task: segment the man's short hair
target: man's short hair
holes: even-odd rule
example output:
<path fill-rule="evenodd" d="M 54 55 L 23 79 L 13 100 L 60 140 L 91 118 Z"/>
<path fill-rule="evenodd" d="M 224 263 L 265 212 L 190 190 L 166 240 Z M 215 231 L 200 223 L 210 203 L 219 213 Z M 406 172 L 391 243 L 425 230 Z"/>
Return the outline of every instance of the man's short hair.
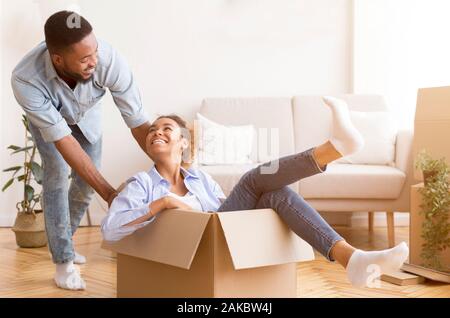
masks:
<path fill-rule="evenodd" d="M 92 27 L 88 21 L 80 15 L 74 12 L 68 11 L 59 11 L 50 16 L 47 20 L 44 27 L 45 39 L 47 47 L 51 53 L 56 53 L 67 49 L 71 45 L 79 42 L 92 32 Z"/>

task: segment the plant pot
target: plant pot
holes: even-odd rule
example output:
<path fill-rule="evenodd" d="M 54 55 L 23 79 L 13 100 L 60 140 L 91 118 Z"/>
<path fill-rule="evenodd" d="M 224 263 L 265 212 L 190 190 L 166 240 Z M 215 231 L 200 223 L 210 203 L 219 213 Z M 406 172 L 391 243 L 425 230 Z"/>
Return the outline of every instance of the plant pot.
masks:
<path fill-rule="evenodd" d="M 424 185 L 427 186 L 429 182 L 433 182 L 436 175 L 437 175 L 438 171 L 434 171 L 432 170 L 430 171 L 423 171 L 423 173 Z"/>
<path fill-rule="evenodd" d="M 16 242 L 19 247 L 32 248 L 42 247 L 47 245 L 47 237 L 45 229 L 44 215 L 43 211 L 40 210 L 33 213 L 18 212 L 14 225 L 12 229 L 15 233 L 16 238 Z"/>

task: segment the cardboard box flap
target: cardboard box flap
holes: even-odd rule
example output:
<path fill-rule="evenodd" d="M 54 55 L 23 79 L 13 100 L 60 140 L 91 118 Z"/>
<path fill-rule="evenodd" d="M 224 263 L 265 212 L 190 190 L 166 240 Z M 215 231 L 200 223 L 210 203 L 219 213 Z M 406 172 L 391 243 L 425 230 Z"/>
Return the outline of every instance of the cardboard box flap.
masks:
<path fill-rule="evenodd" d="M 305 242 L 289 229 L 276 212 L 271 209 L 262 209 L 258 210 L 253 210 L 217 213 L 219 218 L 225 237 L 232 259 L 235 270 L 250 268 L 282 264 L 310 260 L 314 259 L 314 254 L 311 246 Z"/>
<path fill-rule="evenodd" d="M 205 229 L 211 216 L 210 213 L 192 211 L 172 210 L 166 210 L 159 214 L 155 221 L 117 242 L 103 242 L 102 247 L 119 253 L 161 263 L 186 269 L 190 268 L 192 262 Z"/>
<path fill-rule="evenodd" d="M 415 121 L 441 121 L 450 120 L 450 86 L 443 87 L 425 88 L 419 89 L 418 93 L 417 102 Z"/>

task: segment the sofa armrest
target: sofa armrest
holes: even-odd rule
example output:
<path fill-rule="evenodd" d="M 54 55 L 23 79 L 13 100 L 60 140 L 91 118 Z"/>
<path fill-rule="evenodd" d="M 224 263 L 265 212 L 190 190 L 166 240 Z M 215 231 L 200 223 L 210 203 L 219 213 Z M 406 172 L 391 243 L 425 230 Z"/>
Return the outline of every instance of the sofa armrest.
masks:
<path fill-rule="evenodd" d="M 413 138 L 414 134 L 412 130 L 404 129 L 400 129 L 397 135 L 396 145 L 395 162 L 395 167 L 399 169 L 408 174 L 412 172 L 412 168 L 413 162 L 412 154 Z"/>

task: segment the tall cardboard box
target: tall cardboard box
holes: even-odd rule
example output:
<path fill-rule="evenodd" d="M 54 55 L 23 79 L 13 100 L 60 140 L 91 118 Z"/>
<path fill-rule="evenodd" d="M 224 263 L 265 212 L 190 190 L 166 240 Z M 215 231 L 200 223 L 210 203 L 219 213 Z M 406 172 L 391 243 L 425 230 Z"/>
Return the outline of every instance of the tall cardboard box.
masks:
<path fill-rule="evenodd" d="M 445 87 L 423 88 L 418 91 L 416 112 L 415 117 L 415 123 L 413 147 L 414 163 L 419 152 L 424 148 L 434 159 L 438 159 L 445 157 L 448 165 L 450 165 L 450 145 L 449 141 L 450 133 L 450 86 Z M 423 181 L 422 171 L 414 168 L 414 178 L 419 181 Z"/>
<path fill-rule="evenodd" d="M 315 258 L 311 246 L 302 240 L 288 228 L 276 213 L 270 209 L 216 213 L 176 210 L 167 210 L 161 213 L 154 222 L 116 243 L 104 242 L 102 247 L 117 252 L 117 297 L 124 297 L 296 297 L 297 287 L 296 262 L 311 260 Z"/>
<path fill-rule="evenodd" d="M 450 136 L 450 86 L 445 87 L 423 88 L 418 90 L 413 147 L 414 163 L 419 152 L 425 150 L 434 159 L 446 158 L 446 162 L 450 165 L 450 144 L 448 140 Z M 421 266 L 424 263 L 420 256 L 422 249 L 423 240 L 421 236 L 424 217 L 419 212 L 422 199 L 418 189 L 423 186 L 423 183 L 411 187 L 410 229 L 410 264 Z M 448 249 L 442 253 L 442 264 L 450 264 L 450 250 Z M 418 181 L 423 181 L 423 176 L 422 171 L 414 168 L 414 178 Z"/>
<path fill-rule="evenodd" d="M 420 213 L 422 201 L 422 196 L 419 192 L 419 189 L 424 187 L 423 183 L 411 186 L 411 189 L 410 230 L 410 256 L 409 263 L 414 265 L 423 266 L 424 262 L 420 255 L 422 251 L 422 245 L 424 241 L 421 236 L 422 232 L 422 224 L 424 220 L 424 216 Z M 450 249 L 446 248 L 440 255 L 441 263 L 445 266 L 450 266 Z"/>

